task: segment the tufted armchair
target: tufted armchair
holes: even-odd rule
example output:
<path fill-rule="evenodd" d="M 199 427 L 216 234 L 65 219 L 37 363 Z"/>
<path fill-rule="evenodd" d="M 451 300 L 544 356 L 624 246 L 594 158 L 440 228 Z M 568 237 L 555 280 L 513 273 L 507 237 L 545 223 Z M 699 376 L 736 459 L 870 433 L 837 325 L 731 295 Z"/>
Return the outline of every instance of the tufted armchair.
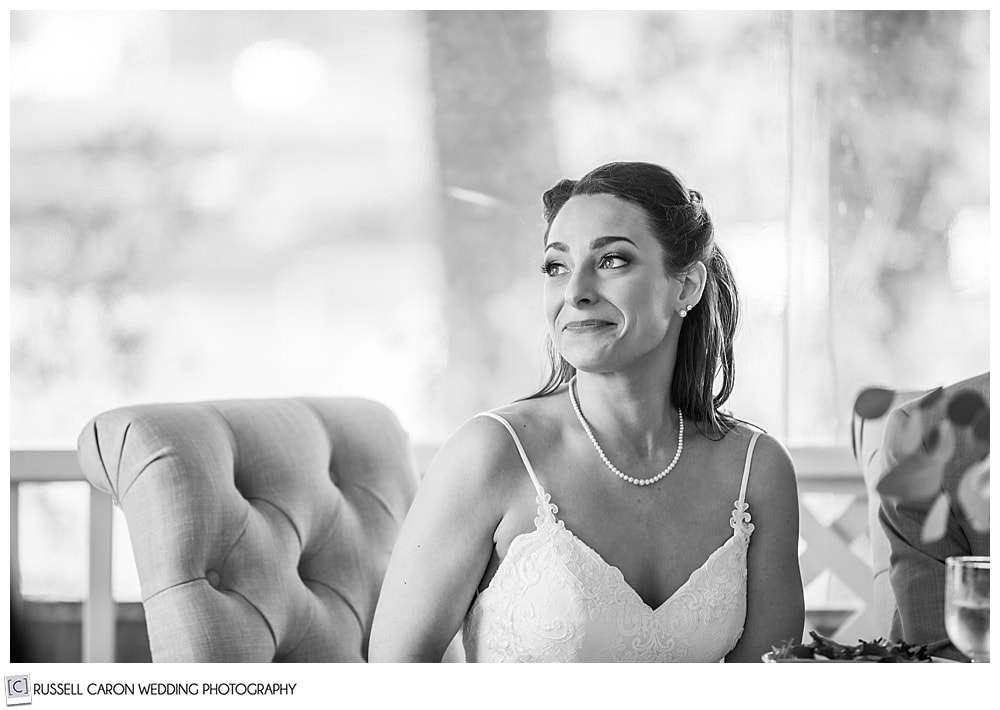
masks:
<path fill-rule="evenodd" d="M 368 638 L 379 588 L 397 533 L 415 492 L 418 479 L 408 438 L 393 414 L 381 405 L 364 399 L 307 399 L 302 398 L 127 406 L 98 415 L 87 424 L 78 439 L 78 458 L 91 484 L 113 496 L 127 520 L 139 577 L 153 661 L 366 661 Z"/>
<path fill-rule="evenodd" d="M 873 585 L 875 636 L 889 637 L 892 619 L 896 609 L 896 604 L 890 582 L 890 543 L 878 519 L 880 496 L 876 488 L 885 468 L 882 451 L 887 414 L 877 419 L 863 419 L 852 410 L 852 451 L 864 478 L 868 501 L 867 512 L 870 542 Z M 926 390 L 896 391 L 889 410 L 924 394 Z"/>

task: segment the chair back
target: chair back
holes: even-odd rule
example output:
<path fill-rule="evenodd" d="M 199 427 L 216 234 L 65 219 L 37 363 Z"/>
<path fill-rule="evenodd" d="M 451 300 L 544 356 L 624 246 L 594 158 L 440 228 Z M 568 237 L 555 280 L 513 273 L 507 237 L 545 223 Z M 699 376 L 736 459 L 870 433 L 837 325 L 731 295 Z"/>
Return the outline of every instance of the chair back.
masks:
<path fill-rule="evenodd" d="M 415 493 L 418 477 L 409 439 L 394 415 L 385 407 L 369 400 L 342 398 L 299 398 L 153 404 L 123 407 L 95 416 L 78 436 L 78 456 L 85 475 L 95 487 L 112 495 L 126 518 L 137 567 L 153 661 L 187 662 L 366 661 L 368 639 L 378 593 L 396 535 Z"/>
<path fill-rule="evenodd" d="M 863 419 L 852 408 L 852 450 L 856 461 L 863 474 L 867 493 L 867 507 L 873 586 L 873 618 L 875 625 L 875 636 L 889 637 L 890 627 L 896 606 L 889 575 L 890 557 L 889 541 L 878 519 L 880 496 L 876 487 L 885 470 L 882 452 L 886 422 L 892 409 L 924 394 L 927 390 L 899 390 L 896 394 L 887 413 L 878 419 Z"/>

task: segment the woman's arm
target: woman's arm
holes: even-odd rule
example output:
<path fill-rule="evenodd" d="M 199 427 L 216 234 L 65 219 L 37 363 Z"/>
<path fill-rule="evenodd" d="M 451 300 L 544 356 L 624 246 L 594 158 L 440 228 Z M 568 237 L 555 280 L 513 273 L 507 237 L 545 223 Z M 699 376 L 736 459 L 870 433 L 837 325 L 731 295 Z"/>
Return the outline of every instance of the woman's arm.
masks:
<path fill-rule="evenodd" d="M 804 625 L 804 598 L 798 556 L 798 501 L 796 480 L 792 461 L 783 447 L 772 437 L 762 434 L 757 442 L 751 464 L 746 498 L 755 528 L 750 541 L 747 564 L 748 572 L 747 611 L 743 634 L 736 646 L 726 657 L 726 662 L 760 662 L 762 655 L 784 640 L 801 641 Z"/>
<path fill-rule="evenodd" d="M 493 536 L 508 498 L 503 470 L 509 471 L 511 447 L 500 426 L 484 418 L 475 418 L 466 423 L 438 452 L 425 474 L 393 548 L 374 617 L 369 646 L 369 661 L 440 661 L 446 649 L 459 630 L 494 550 Z"/>

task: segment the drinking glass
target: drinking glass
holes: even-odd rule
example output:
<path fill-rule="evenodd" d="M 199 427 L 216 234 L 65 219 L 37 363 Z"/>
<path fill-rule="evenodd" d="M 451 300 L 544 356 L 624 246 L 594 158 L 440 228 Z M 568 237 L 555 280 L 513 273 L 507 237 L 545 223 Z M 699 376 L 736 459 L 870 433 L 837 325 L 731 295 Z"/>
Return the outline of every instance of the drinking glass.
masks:
<path fill-rule="evenodd" d="M 945 609 L 945 624 L 948 635 L 955 647 L 973 662 L 989 662 L 990 650 L 990 557 L 959 556 L 946 558 Z"/>

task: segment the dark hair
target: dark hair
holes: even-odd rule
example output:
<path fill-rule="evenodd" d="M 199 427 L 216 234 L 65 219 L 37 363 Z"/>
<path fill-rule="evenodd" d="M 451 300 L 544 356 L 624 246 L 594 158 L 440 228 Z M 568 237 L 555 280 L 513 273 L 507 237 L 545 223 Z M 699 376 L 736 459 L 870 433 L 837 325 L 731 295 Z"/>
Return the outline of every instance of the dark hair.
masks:
<path fill-rule="evenodd" d="M 677 406 L 694 422 L 704 422 L 713 433 L 721 437 L 734 426 L 735 418 L 719 410 L 732 393 L 735 373 L 733 342 L 739 318 L 739 296 L 730 265 L 714 239 L 714 228 L 699 192 L 687 189 L 679 178 L 667 168 L 645 162 L 613 162 L 596 168 L 577 181 L 563 179 L 543 194 L 546 241 L 554 218 L 572 196 L 608 194 L 630 202 L 642 208 L 652 231 L 663 249 L 665 271 L 673 276 L 683 274 L 700 261 L 707 267 L 707 280 L 701 300 L 682 322 L 671 392 Z M 550 367 L 546 382 L 528 399 L 549 395 L 575 375 L 576 369 L 561 356 L 547 335 L 546 347 Z M 715 394 L 715 380 L 721 376 L 721 386 Z"/>

